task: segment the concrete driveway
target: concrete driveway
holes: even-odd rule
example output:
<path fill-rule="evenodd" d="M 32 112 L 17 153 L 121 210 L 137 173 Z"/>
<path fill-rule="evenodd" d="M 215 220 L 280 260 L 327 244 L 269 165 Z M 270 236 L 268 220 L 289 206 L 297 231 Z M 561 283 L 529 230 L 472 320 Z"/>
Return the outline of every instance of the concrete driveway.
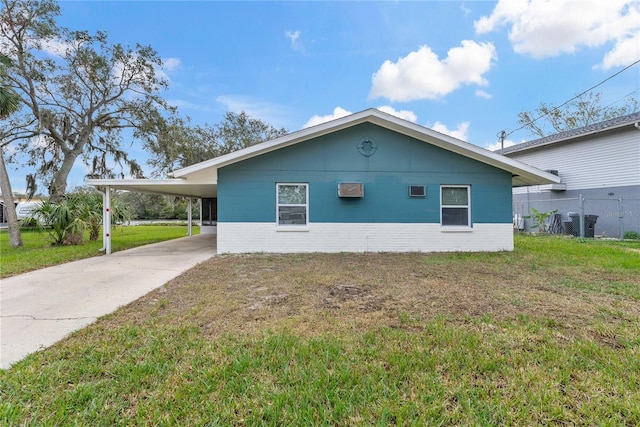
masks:
<path fill-rule="evenodd" d="M 2 280 L 0 286 L 0 369 L 6 369 L 29 354 L 52 345 L 69 334 L 93 322 L 99 317 L 110 313 L 168 282 L 190 268 L 216 255 L 216 240 L 214 235 L 197 235 L 149 245 L 114 253 L 108 256 L 95 257 L 43 269 Z"/>

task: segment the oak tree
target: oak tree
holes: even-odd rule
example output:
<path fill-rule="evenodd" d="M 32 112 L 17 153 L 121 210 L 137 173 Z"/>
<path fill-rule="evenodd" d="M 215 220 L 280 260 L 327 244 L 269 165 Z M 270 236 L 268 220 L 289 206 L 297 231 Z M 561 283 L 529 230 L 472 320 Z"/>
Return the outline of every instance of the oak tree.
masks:
<path fill-rule="evenodd" d="M 110 43 L 105 32 L 74 31 L 58 26 L 55 20 L 61 11 L 55 0 L 0 0 L 2 4 L 0 15 L 0 50 L 14 62 L 2 79 L 2 83 L 19 94 L 22 100 L 22 108 L 12 117 L 10 139 L 17 140 L 17 151 L 26 157 L 26 165 L 32 167 L 37 181 L 47 183 L 50 200 L 57 201 L 64 198 L 69 174 L 78 161 L 83 162 L 92 177 L 142 176 L 142 168 L 135 159 L 129 156 L 125 138 L 131 144 L 139 143 L 144 136 L 145 129 L 151 129 L 144 124 L 151 118 L 162 120 L 162 113 L 170 109 L 159 94 L 168 84 L 158 71 L 163 66 L 160 57 L 150 46 L 137 45 L 133 47 Z"/>
<path fill-rule="evenodd" d="M 288 131 L 284 128 L 277 128 L 259 119 L 250 116 L 244 112 L 237 113 L 227 112 L 219 123 L 212 126 L 208 124 L 200 125 L 192 125 L 189 120 L 175 117 L 169 121 L 161 122 L 162 128 L 148 134 L 154 136 L 147 140 L 146 146 L 152 156 L 149 162 L 154 168 L 156 175 L 163 175 L 170 171 L 227 154 L 238 150 L 285 135 Z"/>
<path fill-rule="evenodd" d="M 559 106 L 543 103 L 532 112 L 525 111 L 518 114 L 518 122 L 522 128 L 526 128 L 534 135 L 541 138 L 548 135 L 582 127 L 638 111 L 639 104 L 637 99 L 631 96 L 625 98 L 621 106 L 602 106 L 602 93 L 588 92 L 576 97 L 572 100 Z"/>

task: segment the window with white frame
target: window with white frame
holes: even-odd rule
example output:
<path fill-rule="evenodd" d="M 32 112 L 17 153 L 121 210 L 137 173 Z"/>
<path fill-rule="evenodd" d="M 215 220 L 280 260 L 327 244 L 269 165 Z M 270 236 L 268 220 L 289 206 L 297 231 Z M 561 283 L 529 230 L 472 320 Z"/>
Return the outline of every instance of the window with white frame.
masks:
<path fill-rule="evenodd" d="M 466 185 L 446 185 L 441 186 L 441 226 L 448 226 L 471 227 L 470 201 L 470 186 Z"/>
<path fill-rule="evenodd" d="M 304 183 L 277 183 L 277 226 L 306 226 L 308 223 L 308 184 Z"/>

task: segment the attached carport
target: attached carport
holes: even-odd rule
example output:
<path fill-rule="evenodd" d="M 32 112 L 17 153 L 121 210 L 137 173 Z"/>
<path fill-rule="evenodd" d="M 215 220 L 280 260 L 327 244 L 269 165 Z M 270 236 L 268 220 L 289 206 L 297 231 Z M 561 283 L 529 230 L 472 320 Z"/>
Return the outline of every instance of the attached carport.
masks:
<path fill-rule="evenodd" d="M 217 183 L 205 182 L 190 182 L 184 179 L 87 179 L 84 183 L 95 187 L 103 194 L 103 248 L 106 254 L 111 254 L 111 190 L 116 190 L 172 196 L 180 196 L 188 198 L 188 209 L 187 216 L 188 226 L 187 235 L 192 236 L 192 201 L 194 198 L 198 199 L 201 206 L 201 222 L 202 220 L 202 199 L 217 199 Z"/>

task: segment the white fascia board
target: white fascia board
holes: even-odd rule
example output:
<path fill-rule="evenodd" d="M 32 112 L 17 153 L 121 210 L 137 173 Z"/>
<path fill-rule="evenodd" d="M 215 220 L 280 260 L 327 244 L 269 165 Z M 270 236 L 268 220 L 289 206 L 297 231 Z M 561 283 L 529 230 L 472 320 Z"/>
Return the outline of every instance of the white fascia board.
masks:
<path fill-rule="evenodd" d="M 180 179 L 86 179 L 84 184 L 95 186 L 142 186 L 167 185 L 167 186 L 185 184 L 187 181 Z"/>
<path fill-rule="evenodd" d="M 217 187 L 216 183 L 197 182 L 192 182 L 182 179 L 86 179 L 84 184 L 99 187 L 109 187 L 115 189 L 146 193 L 194 197 L 215 197 L 217 194 Z"/>

